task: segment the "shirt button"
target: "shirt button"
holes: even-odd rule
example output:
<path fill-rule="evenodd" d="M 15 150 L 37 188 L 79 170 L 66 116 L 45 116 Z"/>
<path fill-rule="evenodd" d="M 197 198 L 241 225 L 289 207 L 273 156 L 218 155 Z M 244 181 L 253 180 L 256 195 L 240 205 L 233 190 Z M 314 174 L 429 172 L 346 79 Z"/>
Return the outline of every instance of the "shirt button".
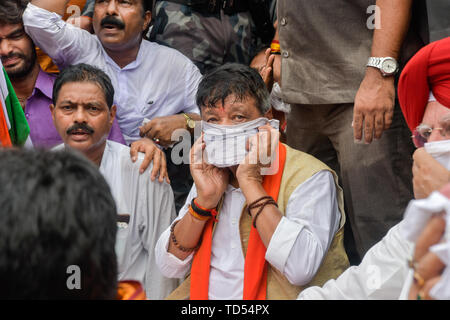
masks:
<path fill-rule="evenodd" d="M 236 244 L 234 243 L 232 243 L 231 247 L 232 249 L 236 249 Z"/>
<path fill-rule="evenodd" d="M 236 218 L 232 218 L 232 220 L 231 221 L 234 226 L 237 222 L 237 219 Z"/>
<path fill-rule="evenodd" d="M 25 115 L 28 120 L 30 116 L 30 115 L 31 114 L 27 113 Z"/>
<path fill-rule="evenodd" d="M 282 54 L 284 58 L 288 58 L 289 56 L 289 52 L 287 51 L 283 51 L 283 54 Z"/>
<path fill-rule="evenodd" d="M 287 19 L 286 18 L 282 18 L 281 21 L 281 25 L 284 26 L 287 24 Z"/>

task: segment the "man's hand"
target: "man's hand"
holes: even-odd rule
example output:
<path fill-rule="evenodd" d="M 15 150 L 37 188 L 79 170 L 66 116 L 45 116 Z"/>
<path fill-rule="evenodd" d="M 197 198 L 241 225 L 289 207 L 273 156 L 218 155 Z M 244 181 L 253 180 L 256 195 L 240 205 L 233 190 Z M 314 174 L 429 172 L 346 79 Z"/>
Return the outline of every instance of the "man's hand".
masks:
<path fill-rule="evenodd" d="M 426 152 L 424 148 L 418 148 L 413 155 L 413 166 L 412 170 L 413 174 L 413 185 L 415 198 L 420 199 L 428 197 L 432 192 L 440 189 L 450 181 L 450 172 L 437 161 L 432 156 Z"/>
<path fill-rule="evenodd" d="M 373 139 L 380 139 L 384 130 L 388 129 L 392 123 L 395 100 L 395 96 L 394 77 L 383 77 L 378 69 L 368 67 L 365 77 L 360 86 L 355 98 L 353 123 L 354 137 L 356 141 L 361 141 L 364 132 L 364 142 L 369 145 Z"/>
<path fill-rule="evenodd" d="M 249 152 L 243 161 L 238 167 L 236 173 L 236 177 L 241 188 L 245 188 L 245 186 L 255 184 L 253 183 L 261 184 L 263 180 L 261 173 L 262 168 L 268 168 L 271 166 L 279 141 L 280 134 L 279 131 L 273 128 L 268 124 L 258 128 L 259 132 L 254 136 L 250 138 L 247 145 L 247 149 Z"/>
<path fill-rule="evenodd" d="M 445 267 L 440 258 L 429 250 L 431 246 L 440 242 L 444 234 L 446 226 L 446 222 L 444 218 L 444 212 L 431 218 L 427 225 L 419 237 L 416 243 L 414 255 L 414 270 L 419 276 L 423 278 L 424 282 L 422 287 L 415 280 L 410 289 L 409 298 L 411 300 L 416 300 L 420 295 L 420 298 L 425 300 L 432 299 L 429 295 L 430 291 L 436 283 L 440 281 L 441 275 L 444 268 Z M 440 193 L 450 199 L 450 184 L 447 184 L 438 189 Z"/>
<path fill-rule="evenodd" d="M 69 0 L 32 0 L 31 3 L 36 6 L 51 12 L 54 12 L 60 15 L 60 16 L 64 16 Z"/>
<path fill-rule="evenodd" d="M 271 54 L 271 50 L 270 48 L 266 50 L 265 55 L 264 65 L 260 66 L 259 72 L 269 92 L 271 93 L 274 82 L 273 66 L 276 55 Z"/>
<path fill-rule="evenodd" d="M 91 33 L 94 33 L 92 22 L 92 20 L 90 17 L 84 16 L 80 16 L 78 17 L 72 17 L 68 18 L 67 23 L 69 23 L 77 27 L 85 30 Z"/>
<path fill-rule="evenodd" d="M 151 180 L 154 181 L 157 177 L 159 172 L 159 176 L 158 180 L 162 183 L 165 179 L 170 185 L 170 180 L 168 176 L 167 168 L 167 164 L 164 152 L 158 148 L 158 147 L 154 142 L 147 138 L 143 138 L 131 144 L 130 155 L 133 162 L 137 161 L 138 152 L 144 153 L 145 157 L 141 165 L 140 170 L 141 174 L 147 169 L 153 159 L 153 167 L 151 173 Z"/>
<path fill-rule="evenodd" d="M 156 118 L 153 119 L 140 128 L 140 133 L 141 137 L 146 137 L 153 140 L 155 139 L 159 139 L 159 144 L 163 146 L 167 146 L 171 145 L 175 141 L 172 141 L 172 136 L 173 132 L 177 129 L 187 129 L 187 125 L 186 118 L 181 113 L 176 115 L 168 116 Z M 194 120 L 199 120 L 199 116 L 190 114 L 188 115 Z"/>
<path fill-rule="evenodd" d="M 219 202 L 227 187 L 229 180 L 229 170 L 225 168 L 219 168 L 205 162 L 204 150 L 206 145 L 203 140 L 203 133 L 200 138 L 195 142 L 191 150 L 190 156 L 191 158 L 190 169 L 197 191 L 198 196 L 196 200 L 199 205 L 205 208 L 210 209 L 215 208 Z"/>
<path fill-rule="evenodd" d="M 424 299 L 433 299 L 429 296 L 429 292 L 434 285 L 440 280 L 441 274 L 445 266 L 438 256 L 429 250 L 431 246 L 439 243 L 444 233 L 446 222 L 442 215 L 432 217 L 426 227 L 420 236 L 416 244 L 414 256 L 415 266 L 414 270 L 424 281 L 423 285 L 415 281 L 413 283 L 410 289 L 409 296 L 409 300 Z"/>
<path fill-rule="evenodd" d="M 271 55 L 271 49 L 267 48 L 265 51 L 261 51 L 251 62 L 250 67 L 258 71 L 264 81 L 269 92 L 271 92 L 274 81 L 273 69 L 273 65 L 275 57 L 275 55 Z"/>

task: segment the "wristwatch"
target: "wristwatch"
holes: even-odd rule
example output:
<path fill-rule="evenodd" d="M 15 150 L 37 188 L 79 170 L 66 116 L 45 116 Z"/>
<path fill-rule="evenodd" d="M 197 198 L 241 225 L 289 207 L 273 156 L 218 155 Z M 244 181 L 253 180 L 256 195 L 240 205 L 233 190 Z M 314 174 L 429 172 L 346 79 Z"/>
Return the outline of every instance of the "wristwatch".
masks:
<path fill-rule="evenodd" d="M 183 113 L 183 115 L 186 119 L 187 127 L 190 129 L 194 129 L 195 127 L 195 121 L 191 118 L 185 113 Z"/>
<path fill-rule="evenodd" d="M 384 77 L 392 76 L 396 74 L 399 70 L 399 66 L 397 60 L 391 57 L 370 57 L 366 66 L 371 67 L 378 68 Z"/>

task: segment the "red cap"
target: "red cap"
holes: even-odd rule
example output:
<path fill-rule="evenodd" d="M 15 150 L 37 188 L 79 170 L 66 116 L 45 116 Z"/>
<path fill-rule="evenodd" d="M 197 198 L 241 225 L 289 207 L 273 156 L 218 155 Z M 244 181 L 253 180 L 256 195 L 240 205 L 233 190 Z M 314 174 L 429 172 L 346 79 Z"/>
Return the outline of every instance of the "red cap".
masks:
<path fill-rule="evenodd" d="M 450 109 L 450 37 L 446 38 L 432 43 L 419 50 L 416 54 L 406 65 L 400 77 L 398 88 L 398 97 L 403 114 L 410 129 L 412 132 L 422 121 L 426 106 L 428 102 L 430 90 L 438 102 Z"/>

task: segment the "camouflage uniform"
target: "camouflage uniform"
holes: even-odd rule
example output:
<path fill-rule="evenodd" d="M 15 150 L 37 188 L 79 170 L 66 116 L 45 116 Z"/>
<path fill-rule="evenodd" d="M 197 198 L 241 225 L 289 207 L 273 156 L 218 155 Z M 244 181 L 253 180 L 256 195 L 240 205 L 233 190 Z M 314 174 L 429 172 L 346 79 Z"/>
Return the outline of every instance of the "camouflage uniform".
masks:
<path fill-rule="evenodd" d="M 154 23 L 149 36 L 149 40 L 177 49 L 193 61 L 202 73 L 228 62 L 236 62 L 248 65 L 259 50 L 263 48 L 256 34 L 256 27 L 249 12 L 242 12 L 231 15 L 227 15 L 221 10 L 220 14 L 206 14 L 196 11 L 189 6 L 167 1 L 156 1 L 153 17 Z"/>

